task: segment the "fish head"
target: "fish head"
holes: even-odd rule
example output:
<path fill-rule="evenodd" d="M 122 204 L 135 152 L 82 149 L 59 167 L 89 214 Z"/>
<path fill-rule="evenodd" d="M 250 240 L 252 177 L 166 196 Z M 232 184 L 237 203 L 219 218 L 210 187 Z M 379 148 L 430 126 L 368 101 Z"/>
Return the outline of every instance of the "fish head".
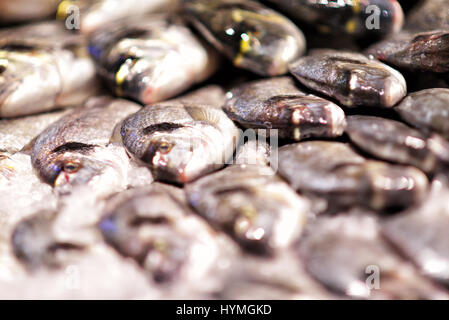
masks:
<path fill-rule="evenodd" d="M 201 175 L 210 165 L 208 162 L 211 156 L 211 143 L 201 131 L 192 126 L 163 123 L 156 125 L 159 129 L 147 136 L 148 142 L 146 149 L 141 159 L 151 168 L 155 179 L 183 184 L 193 180 Z M 170 129 L 166 128 L 161 127 L 165 125 L 170 127 Z"/>

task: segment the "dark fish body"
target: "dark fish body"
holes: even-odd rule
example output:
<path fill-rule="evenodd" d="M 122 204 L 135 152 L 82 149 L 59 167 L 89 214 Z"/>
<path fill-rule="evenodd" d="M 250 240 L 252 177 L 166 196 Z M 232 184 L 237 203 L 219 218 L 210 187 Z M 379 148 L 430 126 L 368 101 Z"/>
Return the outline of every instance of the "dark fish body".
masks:
<path fill-rule="evenodd" d="M 342 135 L 346 124 L 343 110 L 332 102 L 303 92 L 296 88 L 292 79 L 284 77 L 265 80 L 260 80 L 241 85 L 231 91 L 228 95 L 228 99 L 224 107 L 226 114 L 233 120 L 248 128 L 256 128 L 277 129 L 281 138 L 292 138 L 296 140 L 312 137 L 336 137 Z"/>
<path fill-rule="evenodd" d="M 392 33 L 398 32 L 402 27 L 404 19 L 404 13 L 399 3 L 395 0 L 342 1 L 334 0 L 325 1 L 305 0 L 267 0 L 267 2 L 275 4 L 286 12 L 290 16 L 315 27 L 324 33 L 345 33 L 350 35 L 359 36 L 370 34 L 386 35 Z M 373 14 L 377 14 L 379 18 L 379 28 L 368 28 L 368 23 Z M 373 7 L 377 5 L 377 9 Z"/>
<path fill-rule="evenodd" d="M 428 173 L 433 172 L 441 168 L 447 161 L 449 153 L 449 146 L 445 141 L 437 136 L 430 137 L 400 122 L 383 118 L 370 116 L 347 116 L 348 122 L 347 133 L 353 143 L 363 150 L 377 157 L 385 160 L 414 166 Z"/>
<path fill-rule="evenodd" d="M 0 22 L 23 22 L 27 21 L 36 20 L 49 17 L 56 12 L 57 5 L 61 0 L 17 0 L 13 1 L 9 0 L 0 0 Z"/>
<path fill-rule="evenodd" d="M 222 167 L 231 158 L 239 136 L 239 131 L 232 121 L 227 117 L 217 104 L 212 105 L 199 103 L 200 100 L 207 101 L 194 95 L 147 106 L 138 112 L 125 119 L 121 128 L 121 135 L 123 143 L 129 153 L 147 165 L 151 170 L 156 179 L 183 184 Z"/>
<path fill-rule="evenodd" d="M 401 116 L 404 120 L 413 126 L 421 130 L 435 132 L 449 139 L 449 89 L 441 88 L 434 88 L 412 93 L 407 96 L 395 109 Z"/>
<path fill-rule="evenodd" d="M 449 250 L 448 246 L 449 242 L 447 231 L 449 227 L 449 215 L 447 204 L 448 190 L 443 188 L 439 190 L 433 190 L 431 196 L 422 203 L 419 207 L 413 208 L 405 212 L 398 216 L 386 220 L 383 225 L 383 234 L 406 256 L 410 259 L 421 269 L 422 273 L 439 281 L 447 287 L 449 284 Z"/>
<path fill-rule="evenodd" d="M 405 32 L 394 37 L 375 44 L 367 50 L 367 53 L 386 63 L 402 69 L 414 71 L 426 71 L 438 73 L 444 73 L 449 72 L 449 30 L 435 30 L 414 34 Z"/>
<path fill-rule="evenodd" d="M 89 50 L 96 63 L 100 75 L 108 84 L 111 89 L 119 96 L 131 98 L 144 104 L 148 104 L 168 99 L 180 93 L 196 83 L 204 80 L 215 71 L 217 64 L 217 57 L 199 42 L 189 29 L 183 25 L 179 19 L 163 15 L 151 15 L 146 17 L 125 19 L 111 25 L 106 25 L 89 36 Z"/>
<path fill-rule="evenodd" d="M 357 299 L 439 299 L 447 297 L 447 293 L 439 289 L 428 280 L 420 275 L 413 265 L 401 258 L 382 238 L 379 224 L 374 216 L 356 210 L 348 214 L 343 213 L 335 217 L 322 216 L 309 226 L 299 245 L 298 251 L 304 262 L 306 270 L 316 279 L 335 292 Z"/>
<path fill-rule="evenodd" d="M 329 211 L 356 206 L 368 207 L 380 211 L 386 209 L 408 207 L 421 200 L 426 194 L 428 183 L 426 176 L 420 171 L 412 167 L 396 166 L 381 162 L 366 160 L 355 152 L 346 144 L 338 142 L 312 141 L 283 146 L 279 151 L 279 174 L 285 178 L 294 189 L 312 197 L 323 198 L 329 202 L 328 207 Z"/>
<path fill-rule="evenodd" d="M 270 254 L 288 246 L 297 239 L 304 227 L 309 208 L 307 201 L 299 196 L 268 167 L 263 165 L 233 165 L 223 170 L 200 179 L 186 186 L 186 192 L 190 205 L 215 228 L 226 232 L 244 248 L 253 252 L 265 254 Z"/>
<path fill-rule="evenodd" d="M 94 65 L 88 56 L 86 47 L 83 40 L 80 36 L 65 30 L 63 25 L 56 22 L 43 22 L 26 26 L 8 29 L 0 31 L 0 117 L 13 117 L 43 112 L 53 109 L 75 105 L 81 103 L 94 94 L 98 92 L 99 88 L 96 78 Z"/>
<path fill-rule="evenodd" d="M 215 261 L 218 253 L 213 231 L 197 217 L 193 215 L 184 201 L 182 190 L 171 186 L 156 183 L 147 187 L 131 189 L 112 197 L 107 201 L 103 216 L 98 226 L 106 242 L 114 248 L 123 256 L 132 258 L 141 265 L 151 280 L 157 284 L 179 283 L 188 280 L 196 280 L 201 279 Z"/>
<path fill-rule="evenodd" d="M 274 11 L 254 1 L 230 0 L 185 0 L 182 5 L 185 12 L 200 32 L 238 67 L 250 70 L 264 76 L 274 76 L 283 74 L 287 72 L 288 63 L 292 61 L 303 54 L 305 50 L 305 41 L 302 32 L 288 19 Z"/>
<path fill-rule="evenodd" d="M 309 88 L 336 99 L 343 105 L 349 107 L 361 106 L 384 107 L 392 107 L 406 95 L 407 91 L 406 83 L 404 77 L 397 71 L 375 60 L 370 59 L 361 54 L 343 51 L 327 50 L 314 50 L 311 55 L 299 59 L 290 65 L 290 72 L 303 84 Z"/>
<path fill-rule="evenodd" d="M 407 18 L 406 28 L 414 30 L 427 31 L 439 29 L 449 29 L 449 2 L 446 0 L 424 0 L 415 8 L 411 11 Z"/>
<path fill-rule="evenodd" d="M 115 125 L 128 115 L 138 110 L 141 106 L 125 100 L 115 99 L 108 97 L 97 97 L 89 100 L 84 107 L 75 110 L 51 125 L 37 137 L 32 147 L 31 159 L 34 167 L 45 182 L 58 187 L 81 184 L 87 184 L 104 171 L 109 168 L 120 170 L 120 165 L 115 164 L 116 158 L 113 154 L 116 150 L 112 148 L 107 148 Z"/>

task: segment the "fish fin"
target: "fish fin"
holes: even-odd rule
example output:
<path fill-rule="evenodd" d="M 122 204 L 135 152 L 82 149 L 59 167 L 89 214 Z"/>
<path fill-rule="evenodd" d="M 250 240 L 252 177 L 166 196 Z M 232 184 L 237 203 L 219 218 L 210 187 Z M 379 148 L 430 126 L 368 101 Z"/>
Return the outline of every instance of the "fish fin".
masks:
<path fill-rule="evenodd" d="M 223 118 L 221 116 L 225 116 L 222 110 L 213 107 L 205 106 L 186 106 L 185 108 L 186 110 L 193 119 L 199 121 L 204 121 L 215 125 L 221 122 Z"/>

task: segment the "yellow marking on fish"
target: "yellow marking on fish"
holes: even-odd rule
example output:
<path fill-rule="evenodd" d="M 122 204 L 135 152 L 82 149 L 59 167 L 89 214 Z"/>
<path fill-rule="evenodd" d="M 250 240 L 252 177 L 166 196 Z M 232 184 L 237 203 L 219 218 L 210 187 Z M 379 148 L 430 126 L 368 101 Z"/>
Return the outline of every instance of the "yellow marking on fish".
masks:
<path fill-rule="evenodd" d="M 62 20 L 66 19 L 68 14 L 68 9 L 75 3 L 72 1 L 68 0 L 64 0 L 58 5 L 57 12 L 56 16 L 58 20 Z"/>
<path fill-rule="evenodd" d="M 248 33 L 245 33 L 241 34 L 240 47 L 239 52 L 234 60 L 234 64 L 237 66 L 239 66 L 241 64 L 245 54 L 250 51 L 251 51 L 251 39 L 252 35 L 249 31 Z"/>
<path fill-rule="evenodd" d="M 357 14 L 360 13 L 361 9 L 360 0 L 353 0 L 353 12 Z"/>
<path fill-rule="evenodd" d="M 350 20 L 346 23 L 345 28 L 346 32 L 351 34 L 355 32 L 356 28 L 356 21 L 353 19 Z"/>
<path fill-rule="evenodd" d="M 116 92 L 119 97 L 120 95 L 121 97 L 122 93 L 121 87 L 120 87 L 125 80 L 129 73 L 130 72 L 128 64 L 124 63 L 119 69 L 116 74 L 115 81 L 117 86 L 116 88 Z"/>
<path fill-rule="evenodd" d="M 231 15 L 234 22 L 239 23 L 243 21 L 248 19 L 252 19 L 269 22 L 276 23 L 286 23 L 287 20 L 282 16 L 278 14 L 274 13 L 268 14 L 263 14 L 247 11 L 237 10 L 233 10 Z"/>

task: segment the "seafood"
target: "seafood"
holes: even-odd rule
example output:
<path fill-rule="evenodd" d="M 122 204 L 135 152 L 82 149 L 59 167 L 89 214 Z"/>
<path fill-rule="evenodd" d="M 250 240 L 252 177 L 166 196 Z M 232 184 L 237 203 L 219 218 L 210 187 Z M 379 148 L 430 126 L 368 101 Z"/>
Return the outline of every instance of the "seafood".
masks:
<path fill-rule="evenodd" d="M 405 261 L 382 239 L 379 224 L 374 216 L 362 211 L 355 210 L 348 214 L 342 213 L 334 217 L 319 217 L 314 224 L 310 225 L 305 235 L 299 245 L 298 251 L 305 264 L 305 268 L 312 276 L 335 292 L 357 298 L 386 299 L 447 299 L 447 294 L 435 286 L 428 280 L 420 275 L 411 263 Z"/>
<path fill-rule="evenodd" d="M 413 71 L 426 71 L 438 73 L 445 73 L 449 72 L 449 30 L 434 30 L 415 34 L 407 32 L 402 33 L 390 39 L 385 40 L 373 45 L 367 50 L 367 54 L 370 54 L 378 59 L 396 67 Z"/>
<path fill-rule="evenodd" d="M 183 0 L 183 9 L 194 25 L 208 40 L 239 68 L 244 68 L 263 76 L 274 76 L 284 74 L 288 71 L 288 64 L 295 59 L 303 54 L 305 50 L 305 40 L 303 34 L 291 21 L 274 11 L 254 1 L 230 0 Z"/>
<path fill-rule="evenodd" d="M 395 0 L 344 1 L 332 0 L 326 1 L 304 0 L 267 0 L 267 2 L 273 3 L 282 9 L 290 16 L 314 26 L 319 30 L 325 33 L 344 33 L 356 36 L 361 36 L 374 34 L 385 35 L 397 32 L 401 29 L 404 21 L 404 14 L 400 4 Z M 374 17 L 379 19 L 378 27 L 374 25 Z M 373 26 L 369 25 L 373 22 Z"/>
<path fill-rule="evenodd" d="M 407 93 L 407 88 L 405 79 L 399 72 L 375 60 L 370 59 L 359 53 L 323 49 L 321 50 L 314 50 L 311 55 L 299 59 L 290 65 L 290 71 L 301 83 L 310 88 L 338 100 L 343 105 L 349 107 L 362 106 L 385 107 L 392 107 L 402 99 Z"/>
<path fill-rule="evenodd" d="M 70 23 L 74 23 L 72 16 L 75 12 L 79 12 L 79 21 L 81 32 L 89 34 L 105 25 L 116 21 L 122 18 L 131 17 L 140 17 L 148 13 L 175 9 L 178 4 L 178 0 L 95 0 L 64 0 L 59 4 L 57 14 L 58 19 L 63 20 Z"/>
<path fill-rule="evenodd" d="M 81 103 L 89 97 L 98 92 L 99 88 L 95 75 L 95 68 L 93 63 L 89 58 L 81 37 L 70 32 L 57 22 L 44 22 L 0 31 L 0 117 L 13 117 L 37 113 Z"/>
<path fill-rule="evenodd" d="M 93 33 L 89 38 L 89 50 L 96 63 L 100 75 L 117 95 L 122 97 L 131 98 L 144 104 L 150 104 L 170 98 L 182 92 L 195 83 L 203 81 L 215 71 L 217 64 L 217 57 L 200 43 L 190 31 L 178 19 L 163 15 L 154 15 L 140 18 L 125 19 L 112 25 L 107 25 Z"/>
<path fill-rule="evenodd" d="M 248 128 L 257 128 L 278 129 L 280 138 L 292 138 L 296 140 L 312 137 L 336 137 L 342 135 L 346 124 L 344 111 L 333 103 L 319 97 L 302 92 L 296 88 L 292 79 L 287 77 L 259 80 L 238 86 L 228 94 L 228 99 L 223 109 L 231 119 Z"/>
<path fill-rule="evenodd" d="M 264 139 L 260 139 L 264 136 L 259 135 L 257 140 L 255 137 L 244 144 L 240 146 L 236 154 L 235 160 L 235 164 L 249 164 L 256 165 L 254 164 L 264 165 L 268 165 L 272 159 L 273 154 L 277 151 L 275 147 L 273 148 L 273 152 L 271 152 L 271 147 Z"/>
<path fill-rule="evenodd" d="M 213 226 L 228 233 L 244 248 L 257 253 L 270 254 L 282 248 L 288 247 L 300 235 L 309 212 L 308 202 L 299 196 L 268 167 L 263 165 L 233 165 L 221 171 L 198 180 L 186 186 L 186 192 L 190 205 Z"/>
<path fill-rule="evenodd" d="M 220 245 L 213 231 L 202 221 L 192 213 L 186 204 L 182 190 L 172 186 L 156 183 L 146 187 L 127 190 L 109 199 L 102 218 L 98 225 L 106 242 L 117 250 L 121 255 L 132 258 L 141 265 L 153 283 L 158 284 L 195 281 L 195 285 L 201 286 L 197 281 L 205 277 L 222 253 L 220 251 Z"/>
<path fill-rule="evenodd" d="M 401 116 L 404 120 L 413 126 L 421 130 L 435 132 L 449 139 L 449 89 L 441 88 L 433 88 L 409 94 L 395 109 Z"/>
<path fill-rule="evenodd" d="M 380 162 L 366 160 L 355 152 L 346 143 L 319 141 L 312 141 L 283 146 L 279 150 L 279 174 L 285 178 L 294 189 L 312 197 L 324 198 L 328 200 L 328 210 L 332 211 L 353 206 L 363 206 L 378 210 L 407 207 L 422 200 L 426 194 L 428 183 L 426 176 L 420 171 L 412 167 L 396 166 Z"/>
<path fill-rule="evenodd" d="M 13 0 L 15 1 L 7 0 L 0 0 L 0 22 L 21 22 L 46 18 L 52 15 L 56 10 L 58 4 L 61 0 Z"/>
<path fill-rule="evenodd" d="M 108 145 L 115 125 L 128 115 L 138 110 L 140 106 L 134 103 L 124 100 L 110 98 L 105 96 L 90 99 L 85 106 L 70 113 L 51 125 L 37 137 L 32 147 L 31 158 L 33 166 L 44 181 L 53 186 L 63 193 L 70 192 L 73 186 L 90 184 L 95 186 L 95 190 L 99 191 L 104 189 L 108 190 L 117 185 L 122 185 L 129 163 L 128 158 L 122 146 Z"/>
<path fill-rule="evenodd" d="M 408 16 L 406 25 L 408 29 L 412 29 L 416 30 L 427 31 L 439 29 L 449 29 L 449 4 L 447 0 L 423 0 Z"/>
<path fill-rule="evenodd" d="M 240 134 L 239 130 L 220 108 L 220 105 L 211 105 L 198 103 L 198 98 L 194 93 L 193 97 L 182 97 L 178 99 L 159 103 L 147 106 L 138 112 L 125 119 L 121 128 L 121 134 L 122 140 L 128 152 L 148 166 L 151 170 L 155 179 L 183 184 L 222 167 L 231 158 Z"/>
<path fill-rule="evenodd" d="M 383 225 L 383 234 L 403 253 L 417 265 L 421 268 L 422 272 L 447 286 L 449 283 L 449 259 L 447 246 L 449 242 L 447 230 L 449 226 L 449 214 L 447 204 L 447 197 L 449 193 L 447 186 L 441 185 L 441 182 L 436 182 L 430 196 L 419 207 L 410 209 L 400 215 L 386 220 Z"/>
<path fill-rule="evenodd" d="M 47 113 L 14 119 L 0 120 L 0 152 L 14 153 L 22 150 L 27 144 L 47 127 L 67 113 L 64 111 L 56 111 Z"/>
<path fill-rule="evenodd" d="M 385 160 L 414 166 L 428 173 L 440 170 L 446 166 L 449 158 L 449 144 L 443 139 L 436 135 L 430 137 L 415 130 L 400 122 L 373 116 L 347 116 L 348 124 L 347 133 L 353 143 L 363 150 L 377 157 Z"/>

